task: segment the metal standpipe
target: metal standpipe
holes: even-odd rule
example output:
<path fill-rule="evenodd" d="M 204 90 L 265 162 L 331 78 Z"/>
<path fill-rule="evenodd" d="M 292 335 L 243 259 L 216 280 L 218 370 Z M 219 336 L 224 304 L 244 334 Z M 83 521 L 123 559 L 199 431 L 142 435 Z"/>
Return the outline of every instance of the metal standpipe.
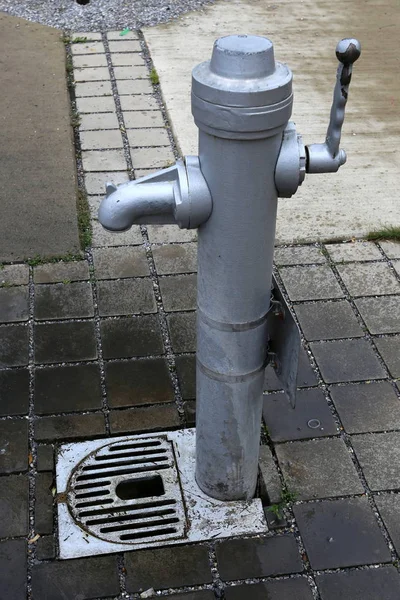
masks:
<path fill-rule="evenodd" d="M 138 180 L 117 186 L 107 183 L 107 195 L 99 208 L 99 220 L 107 230 L 124 231 L 135 223 L 176 223 L 181 227 L 198 229 L 197 373 L 196 426 L 196 481 L 200 488 L 211 497 L 226 501 L 251 499 L 254 495 L 257 481 L 264 372 L 269 360 L 273 361 L 289 395 L 294 396 L 296 365 L 278 364 L 297 361 L 298 352 L 275 351 L 271 324 L 271 309 L 272 267 L 278 197 L 292 197 L 308 172 L 335 172 L 345 161 L 344 151 L 338 149 L 353 62 L 360 56 L 360 43 L 351 39 L 340 41 L 337 48 L 339 65 L 330 122 L 325 143 L 305 147 L 290 118 L 292 110 L 292 73 L 286 65 L 276 62 L 271 41 L 259 36 L 234 35 L 215 41 L 211 60 L 197 66 L 192 73 L 192 112 L 199 131 L 199 157 L 186 157 L 174 166 Z M 292 372 L 291 381 L 283 374 Z"/>

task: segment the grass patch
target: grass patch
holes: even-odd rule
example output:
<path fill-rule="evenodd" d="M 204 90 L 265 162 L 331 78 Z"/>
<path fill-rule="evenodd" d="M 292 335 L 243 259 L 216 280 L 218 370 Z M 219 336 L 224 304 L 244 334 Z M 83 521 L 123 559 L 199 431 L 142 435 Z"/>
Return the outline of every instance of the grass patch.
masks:
<path fill-rule="evenodd" d="M 400 241 L 400 227 L 391 226 L 389 227 L 385 227 L 379 230 L 371 232 L 367 234 L 366 239 L 371 241 L 378 240 L 395 240 Z"/>
<path fill-rule="evenodd" d="M 69 56 L 67 56 L 66 63 L 66 71 L 68 74 L 72 74 L 73 70 L 73 65 L 72 58 Z"/>
<path fill-rule="evenodd" d="M 85 250 L 86 248 L 91 246 L 92 240 L 92 229 L 91 222 L 89 205 L 86 194 L 81 191 L 78 191 L 77 203 L 78 221 L 78 225 L 80 241 L 82 250 Z"/>
<path fill-rule="evenodd" d="M 79 127 L 79 126 L 81 122 L 81 117 L 79 112 L 75 110 L 72 110 L 71 112 L 70 121 L 72 128 Z"/>
<path fill-rule="evenodd" d="M 159 84 L 159 77 L 157 72 L 155 68 L 153 67 L 150 72 L 150 79 L 153 85 L 155 85 Z"/>
<path fill-rule="evenodd" d="M 281 496 L 281 501 L 278 503 L 270 505 L 267 510 L 273 513 L 279 520 L 283 518 L 283 510 L 296 501 L 298 494 L 287 489 L 283 489 Z"/>
<path fill-rule="evenodd" d="M 70 37 L 70 42 L 73 43 L 86 43 L 88 40 L 88 38 L 84 36 L 78 36 L 71 39 Z"/>

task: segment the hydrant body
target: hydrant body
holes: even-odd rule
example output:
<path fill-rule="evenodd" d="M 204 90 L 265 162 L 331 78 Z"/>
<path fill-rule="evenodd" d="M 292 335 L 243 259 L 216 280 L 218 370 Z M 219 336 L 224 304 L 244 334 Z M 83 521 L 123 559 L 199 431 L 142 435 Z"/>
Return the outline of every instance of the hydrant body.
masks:
<path fill-rule="evenodd" d="M 198 342 L 197 363 L 196 480 L 202 490 L 213 497 L 226 500 L 249 499 L 254 495 L 257 478 L 263 384 L 268 349 L 267 314 L 270 303 L 272 267 L 277 206 L 277 192 L 274 181 L 274 172 L 282 140 L 282 133 L 290 116 L 292 107 L 291 74 L 287 67 L 275 64 L 272 45 L 267 39 L 253 36 L 233 36 L 216 41 L 211 61 L 202 64 L 193 70 L 192 111 L 199 130 L 199 152 L 200 166 L 213 200 L 213 210 L 210 218 L 198 228 L 198 284 L 197 329 Z"/>
<path fill-rule="evenodd" d="M 289 197 L 295 193 L 306 173 L 335 172 L 346 160 L 345 152 L 338 148 L 353 64 L 360 54 L 360 46 L 356 39 L 341 40 L 336 49 L 339 65 L 330 122 L 325 143 L 304 146 L 290 118 L 292 107 L 292 74 L 286 65 L 275 62 L 272 43 L 268 39 L 255 36 L 229 36 L 215 41 L 211 60 L 200 64 L 192 72 L 192 112 L 199 131 L 199 157 L 186 157 L 174 166 L 117 187 L 107 183 L 107 195 L 100 205 L 99 220 L 107 230 L 124 231 L 135 223 L 176 223 L 181 227 L 198 229 L 197 383 L 196 412 L 196 480 L 200 488 L 209 496 L 223 500 L 245 500 L 253 497 L 257 480 L 264 370 L 271 357 L 289 399 L 295 399 L 299 334 L 280 293 L 271 296 L 272 267 L 278 197 Z M 282 334 L 289 342 L 282 344 Z"/>

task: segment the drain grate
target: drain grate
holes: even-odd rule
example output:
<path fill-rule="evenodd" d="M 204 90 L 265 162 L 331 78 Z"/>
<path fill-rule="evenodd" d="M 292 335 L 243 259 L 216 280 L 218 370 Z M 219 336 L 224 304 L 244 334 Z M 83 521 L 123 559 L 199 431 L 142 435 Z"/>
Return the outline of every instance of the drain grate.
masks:
<path fill-rule="evenodd" d="M 166 438 L 160 437 L 154 438 L 131 439 L 124 443 L 119 442 L 106 445 L 85 457 L 73 470 L 69 479 L 67 489 L 67 505 L 74 520 L 86 532 L 108 542 L 131 544 L 180 538 L 185 535 L 186 521 L 172 445 Z"/>

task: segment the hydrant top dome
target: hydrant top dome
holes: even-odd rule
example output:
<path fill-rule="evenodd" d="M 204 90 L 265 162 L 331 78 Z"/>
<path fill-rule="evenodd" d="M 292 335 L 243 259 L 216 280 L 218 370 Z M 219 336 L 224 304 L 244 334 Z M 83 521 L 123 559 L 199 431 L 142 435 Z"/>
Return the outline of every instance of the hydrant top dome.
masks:
<path fill-rule="evenodd" d="M 275 61 L 273 45 L 269 39 L 264 37 L 251 35 L 233 35 L 220 38 L 214 43 L 211 60 L 201 63 L 192 70 L 192 93 L 204 101 L 222 105 L 242 107 L 269 106 L 287 100 L 292 94 L 292 74 L 287 65 Z"/>

